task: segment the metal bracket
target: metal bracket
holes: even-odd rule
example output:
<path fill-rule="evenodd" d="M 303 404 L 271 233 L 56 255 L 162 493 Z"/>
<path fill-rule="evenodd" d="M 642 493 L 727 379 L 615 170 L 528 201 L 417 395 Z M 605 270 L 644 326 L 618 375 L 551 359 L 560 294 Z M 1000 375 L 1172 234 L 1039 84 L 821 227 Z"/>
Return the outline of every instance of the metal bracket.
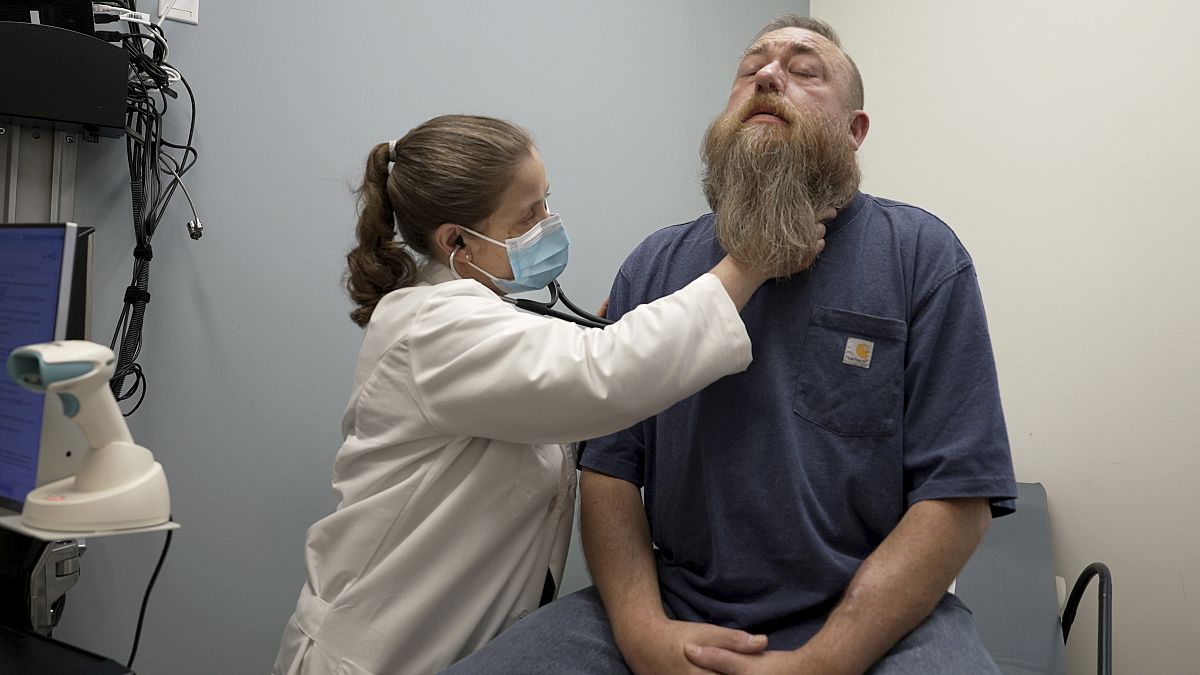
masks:
<path fill-rule="evenodd" d="M 81 540 L 58 540 L 47 545 L 30 575 L 29 598 L 30 623 L 33 631 L 48 636 L 57 621 L 55 604 L 78 580 L 80 572 L 79 559 L 86 551 L 86 543 Z"/>
<path fill-rule="evenodd" d="M 19 124 L 11 121 L 0 121 L 0 222 L 68 222 L 74 220 L 74 199 L 77 153 L 82 134 L 77 130 L 66 130 Z"/>

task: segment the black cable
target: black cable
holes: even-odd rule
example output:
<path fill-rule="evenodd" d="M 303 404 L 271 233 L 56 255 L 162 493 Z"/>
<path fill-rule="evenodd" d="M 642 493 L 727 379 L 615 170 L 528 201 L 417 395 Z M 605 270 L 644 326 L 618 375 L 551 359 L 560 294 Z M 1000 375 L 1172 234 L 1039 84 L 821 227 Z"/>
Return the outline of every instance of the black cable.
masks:
<path fill-rule="evenodd" d="M 123 401 L 133 397 L 135 395 L 139 395 L 138 399 L 134 405 L 129 411 L 123 412 L 123 416 L 128 417 L 135 413 L 140 407 L 144 401 L 148 392 L 148 381 L 145 376 L 141 365 L 135 362 L 130 365 L 126 376 L 132 375 L 134 379 L 132 386 L 126 391 L 122 395 L 119 401 Z"/>
<path fill-rule="evenodd" d="M 122 391 L 125 379 L 132 372 L 135 365 L 135 354 L 140 351 L 141 338 L 147 301 L 142 299 L 129 299 L 131 290 L 146 292 L 149 282 L 149 260 L 138 260 L 135 266 L 133 283 L 127 288 L 126 302 L 131 306 L 127 326 L 121 341 L 119 355 L 111 382 L 113 392 L 119 402 L 129 396 Z"/>
<path fill-rule="evenodd" d="M 95 36 L 100 39 L 111 42 L 134 40 L 138 41 L 149 40 L 155 44 L 155 50 L 150 57 L 160 60 L 164 57 L 167 47 L 167 43 L 160 33 L 154 31 L 143 33 L 139 31 L 126 33 L 115 31 L 96 31 Z M 153 61 L 145 63 L 153 70 Z M 136 56 L 145 56 L 144 51 Z"/>
<path fill-rule="evenodd" d="M 196 162 L 198 154 L 193 146 L 196 118 L 196 97 L 190 85 L 166 60 L 170 49 L 160 26 L 130 22 L 128 33 L 110 32 L 101 37 L 119 42 L 129 56 L 130 68 L 126 97 L 126 144 L 135 246 L 133 271 L 110 347 L 118 354 L 110 387 L 119 402 L 138 396 L 132 409 L 122 414 L 129 416 L 139 408 L 147 393 L 147 377 L 137 360 L 142 347 L 146 306 L 150 298 L 149 283 L 153 238 L 187 172 Z M 179 96 L 171 87 L 173 79 L 181 82 L 188 95 L 189 111 L 187 138 L 182 144 L 170 142 L 163 137 L 165 119 L 171 99 Z M 192 200 L 183 188 L 195 219 L 199 223 Z M 189 233 L 195 239 L 200 231 L 198 225 L 193 229 L 189 222 Z M 120 6 L 131 7 L 133 2 L 123 2 Z M 132 385 L 126 388 L 128 378 L 133 378 Z"/>
<path fill-rule="evenodd" d="M 126 668 L 131 669 L 135 659 L 137 652 L 146 611 L 150 595 L 168 552 L 172 538 L 173 530 L 167 530 L 164 545 L 161 553 L 152 575 L 149 581 L 141 603 L 133 644 Z"/>
<path fill-rule="evenodd" d="M 183 164 L 184 168 L 178 170 L 181 175 L 186 172 L 195 162 L 197 153 L 195 148 L 191 146 L 193 139 L 195 127 L 196 112 L 195 95 L 186 78 L 180 73 L 180 81 L 184 86 L 189 96 L 190 106 L 190 115 L 189 132 L 187 140 L 182 146 L 169 143 L 164 140 L 164 145 L 175 148 L 185 150 Z M 192 155 L 192 164 L 187 163 L 187 155 L 189 151 Z"/>

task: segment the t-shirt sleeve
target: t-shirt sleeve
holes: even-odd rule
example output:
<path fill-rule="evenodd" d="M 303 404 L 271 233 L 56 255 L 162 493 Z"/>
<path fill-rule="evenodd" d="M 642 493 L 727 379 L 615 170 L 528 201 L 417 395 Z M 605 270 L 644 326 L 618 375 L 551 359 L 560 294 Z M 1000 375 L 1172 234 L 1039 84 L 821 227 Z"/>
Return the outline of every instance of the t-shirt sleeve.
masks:
<path fill-rule="evenodd" d="M 582 447 L 579 462 L 580 467 L 627 481 L 640 487 L 644 484 L 645 452 L 645 436 L 647 421 L 641 421 L 624 430 L 587 441 Z M 607 318 L 616 320 L 631 309 L 630 284 L 623 268 L 617 275 L 610 291 Z"/>
<path fill-rule="evenodd" d="M 973 265 L 967 259 L 932 282 L 932 288 L 917 302 L 910 323 L 905 385 L 904 440 L 904 475 L 907 506 L 928 499 L 981 497 L 989 499 L 994 517 L 1013 512 L 1017 493 L 990 338 L 980 290 Z"/>

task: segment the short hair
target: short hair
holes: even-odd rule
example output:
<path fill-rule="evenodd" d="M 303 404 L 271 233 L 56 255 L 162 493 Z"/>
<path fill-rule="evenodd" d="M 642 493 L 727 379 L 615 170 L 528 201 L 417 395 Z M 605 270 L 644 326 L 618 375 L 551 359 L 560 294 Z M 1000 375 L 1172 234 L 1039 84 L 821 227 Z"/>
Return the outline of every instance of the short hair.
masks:
<path fill-rule="evenodd" d="M 797 28 L 810 31 L 824 37 L 837 47 L 845 57 L 850 66 L 851 75 L 850 82 L 850 106 L 855 109 L 863 109 L 864 103 L 864 88 L 861 74 L 855 62 L 845 50 L 842 45 L 839 36 L 831 25 L 824 21 L 811 17 L 792 14 L 786 14 L 779 16 L 758 32 L 751 44 L 767 34 L 785 28 Z"/>

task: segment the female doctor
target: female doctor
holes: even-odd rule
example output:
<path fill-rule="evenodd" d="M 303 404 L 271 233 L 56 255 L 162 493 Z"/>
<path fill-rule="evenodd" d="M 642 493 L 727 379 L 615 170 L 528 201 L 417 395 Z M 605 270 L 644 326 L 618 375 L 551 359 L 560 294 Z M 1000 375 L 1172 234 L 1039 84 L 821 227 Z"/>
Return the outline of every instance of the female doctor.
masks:
<path fill-rule="evenodd" d="M 607 329 L 584 329 L 560 320 L 520 312 L 500 296 L 545 287 L 566 266 L 568 240 L 560 219 L 546 210 L 549 191 L 542 161 L 527 132 L 504 121 L 474 116 L 442 116 L 421 124 L 396 142 L 379 144 L 370 152 L 361 189 L 356 247 L 348 254 L 348 289 L 357 306 L 350 317 L 366 330 L 342 427 L 345 440 L 334 460 L 332 482 L 339 501 L 336 511 L 310 527 L 306 542 L 307 581 L 284 634 L 273 672 L 279 675 L 322 674 L 355 675 L 435 672 L 477 649 L 513 622 L 555 596 L 564 567 L 574 512 L 576 471 L 573 441 L 612 433 L 654 414 L 724 376 L 744 370 L 751 361 L 750 342 L 738 312 L 766 277 L 729 258 L 678 292 L 633 310 Z"/>

